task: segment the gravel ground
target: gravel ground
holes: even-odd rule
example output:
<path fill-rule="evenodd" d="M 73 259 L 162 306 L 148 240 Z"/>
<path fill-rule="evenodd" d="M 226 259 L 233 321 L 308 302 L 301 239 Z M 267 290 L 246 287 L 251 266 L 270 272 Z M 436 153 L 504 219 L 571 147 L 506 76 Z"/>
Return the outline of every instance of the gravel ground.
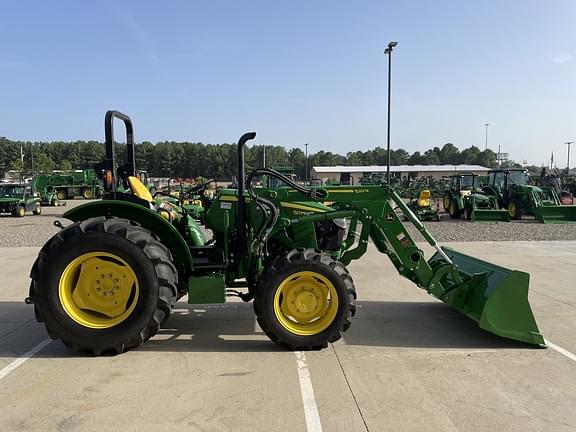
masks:
<path fill-rule="evenodd" d="M 465 242 L 488 241 L 557 241 L 576 240 L 576 224 L 543 224 L 527 217 L 521 221 L 505 222 L 478 223 L 453 219 L 447 214 L 441 214 L 441 222 L 424 222 L 424 224 L 438 242 Z M 414 236 L 416 241 L 422 241 L 418 232 L 411 224 L 407 223 L 410 234 Z"/>
<path fill-rule="evenodd" d="M 542 224 L 529 219 L 507 223 L 477 223 L 453 220 L 446 214 L 441 214 L 441 222 L 424 222 L 438 242 L 467 241 L 535 241 L 576 240 L 576 224 Z M 9 215 L 0 215 L 0 247 L 41 246 L 59 230 L 52 224 L 68 209 L 83 204 L 86 200 L 69 200 L 66 207 L 43 207 L 43 215 L 35 216 L 28 214 L 23 218 L 16 218 Z M 414 227 L 406 223 L 410 232 L 416 241 L 423 241 Z M 60 219 L 64 225 L 71 223 L 64 219 Z"/>

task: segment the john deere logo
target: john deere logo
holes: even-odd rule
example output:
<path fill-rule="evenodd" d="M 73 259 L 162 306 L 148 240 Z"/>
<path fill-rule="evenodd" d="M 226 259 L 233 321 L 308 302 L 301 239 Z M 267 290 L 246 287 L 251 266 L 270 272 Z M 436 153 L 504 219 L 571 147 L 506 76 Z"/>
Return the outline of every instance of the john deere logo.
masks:
<path fill-rule="evenodd" d="M 394 219 L 395 218 L 393 213 L 389 212 L 391 213 L 386 213 L 385 216 L 385 221 L 388 222 L 392 222 Z"/>

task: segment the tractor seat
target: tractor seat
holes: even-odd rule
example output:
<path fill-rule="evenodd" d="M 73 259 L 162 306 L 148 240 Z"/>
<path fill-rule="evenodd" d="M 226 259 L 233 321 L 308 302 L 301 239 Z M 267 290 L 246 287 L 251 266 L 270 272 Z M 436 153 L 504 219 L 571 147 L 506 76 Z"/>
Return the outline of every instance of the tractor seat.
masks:
<path fill-rule="evenodd" d="M 421 208 L 430 207 L 430 196 L 431 194 L 429 190 L 424 190 L 420 191 L 419 196 L 417 202 L 417 206 Z"/>
<path fill-rule="evenodd" d="M 142 200 L 148 202 L 150 209 L 154 210 L 161 216 L 172 223 L 177 218 L 178 214 L 174 206 L 168 203 L 163 203 L 157 204 L 149 190 L 142 183 L 137 177 L 129 176 L 128 179 L 128 184 L 133 195 Z"/>
<path fill-rule="evenodd" d="M 154 204 L 154 200 L 150 192 L 142 182 L 138 178 L 133 176 L 128 176 L 128 183 L 131 191 L 133 195 L 137 196 L 139 198 Z"/>

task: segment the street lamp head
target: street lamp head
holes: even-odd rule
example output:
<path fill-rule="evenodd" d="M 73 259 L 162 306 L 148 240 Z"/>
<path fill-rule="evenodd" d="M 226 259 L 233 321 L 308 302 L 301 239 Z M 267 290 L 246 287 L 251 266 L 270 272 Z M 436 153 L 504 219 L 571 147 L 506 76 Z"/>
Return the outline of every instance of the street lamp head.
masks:
<path fill-rule="evenodd" d="M 384 52 L 386 54 L 390 54 L 392 51 L 393 47 L 397 46 L 399 44 L 396 42 L 390 42 Z"/>

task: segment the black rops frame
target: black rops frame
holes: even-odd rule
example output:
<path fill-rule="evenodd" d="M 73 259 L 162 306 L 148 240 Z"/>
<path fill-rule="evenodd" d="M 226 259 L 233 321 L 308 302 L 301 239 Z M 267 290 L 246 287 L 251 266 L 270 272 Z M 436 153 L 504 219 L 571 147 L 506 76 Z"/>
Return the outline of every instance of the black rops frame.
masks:
<path fill-rule="evenodd" d="M 134 131 L 132 122 L 129 116 L 118 111 L 114 110 L 107 110 L 105 117 L 105 141 L 106 157 L 104 161 L 96 165 L 95 168 L 98 177 L 103 180 L 103 173 L 108 170 L 112 171 L 113 179 L 111 185 L 104 184 L 106 192 L 112 193 L 116 193 L 118 188 L 119 182 L 122 181 L 126 189 L 128 187 L 127 180 L 128 176 L 136 176 L 136 171 L 134 145 Z M 117 166 L 114 141 L 114 120 L 117 119 L 123 121 L 126 132 L 126 150 L 123 165 Z"/>

